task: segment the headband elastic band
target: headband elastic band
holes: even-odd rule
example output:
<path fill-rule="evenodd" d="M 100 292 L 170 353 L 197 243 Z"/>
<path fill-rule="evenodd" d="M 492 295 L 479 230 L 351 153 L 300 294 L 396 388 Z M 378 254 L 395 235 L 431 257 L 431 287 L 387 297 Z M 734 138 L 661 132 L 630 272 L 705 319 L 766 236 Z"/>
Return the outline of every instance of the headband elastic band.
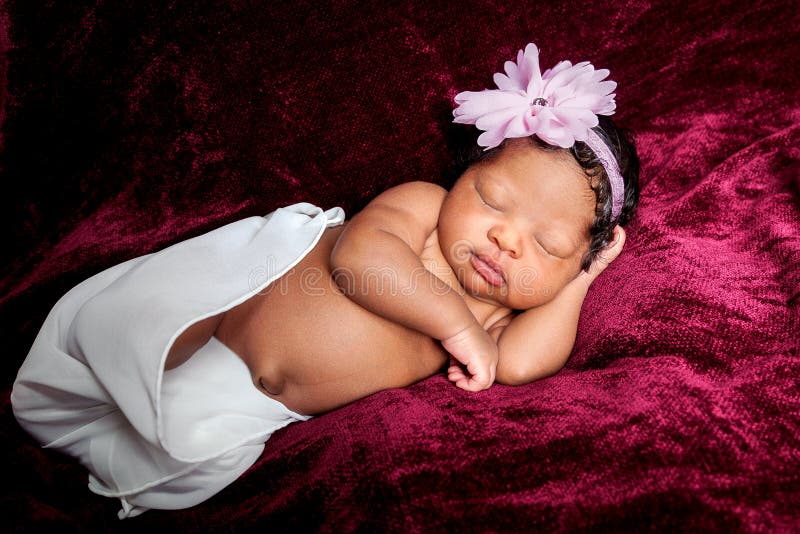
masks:
<path fill-rule="evenodd" d="M 611 217 L 612 221 L 616 219 L 621 212 L 624 199 L 624 182 L 619 169 L 617 162 L 610 149 L 598 134 L 591 129 L 587 130 L 587 138 L 585 142 L 593 151 L 604 168 L 609 179 L 612 199 L 612 212 Z"/>

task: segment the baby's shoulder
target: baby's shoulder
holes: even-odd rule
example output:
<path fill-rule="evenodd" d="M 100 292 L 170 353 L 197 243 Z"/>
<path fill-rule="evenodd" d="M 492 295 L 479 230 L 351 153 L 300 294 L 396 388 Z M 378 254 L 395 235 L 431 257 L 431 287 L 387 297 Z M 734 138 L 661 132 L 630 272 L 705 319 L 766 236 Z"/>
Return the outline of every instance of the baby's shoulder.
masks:
<path fill-rule="evenodd" d="M 448 192 L 445 188 L 437 184 L 423 181 L 415 181 L 413 182 L 408 182 L 409 194 L 409 202 L 408 206 L 422 219 L 429 218 L 438 221 L 440 211 Z"/>
<path fill-rule="evenodd" d="M 397 186 L 399 188 L 407 188 L 410 190 L 418 191 L 429 194 L 435 194 L 443 196 L 447 194 L 447 189 L 433 182 L 421 181 L 416 181 L 406 182 Z"/>
<path fill-rule="evenodd" d="M 448 191 L 437 184 L 421 181 L 413 181 L 394 186 L 379 195 L 363 210 L 377 214 L 385 221 L 394 221 L 404 225 L 416 226 L 420 224 L 424 226 L 435 228 L 441 208 Z"/>
<path fill-rule="evenodd" d="M 401 200 L 414 200 L 416 205 L 421 202 L 430 202 L 434 204 L 441 204 L 447 194 L 447 190 L 443 187 L 434 183 L 422 181 L 412 181 L 403 183 L 388 190 L 384 194 L 388 193 L 394 198 Z"/>

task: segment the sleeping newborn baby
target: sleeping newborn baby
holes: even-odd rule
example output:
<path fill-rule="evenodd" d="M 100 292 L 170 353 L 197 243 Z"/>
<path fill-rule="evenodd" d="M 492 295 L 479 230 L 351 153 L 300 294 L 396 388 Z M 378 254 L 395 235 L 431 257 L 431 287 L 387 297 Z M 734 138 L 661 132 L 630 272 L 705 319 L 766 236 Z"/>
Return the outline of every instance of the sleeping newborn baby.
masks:
<path fill-rule="evenodd" d="M 245 361 L 257 388 L 296 412 L 316 415 L 382 389 L 404 386 L 438 372 L 450 357 L 449 377 L 460 387 L 471 390 L 487 389 L 495 379 L 507 384 L 525 383 L 554 373 L 563 366 L 572 348 L 581 304 L 591 281 L 622 249 L 625 231 L 615 225 L 611 241 L 600 254 L 589 252 L 597 204 L 591 181 L 568 151 L 546 149 L 530 138 L 511 139 L 468 169 L 449 192 L 437 185 L 421 182 L 405 183 L 380 194 L 348 223 L 327 229 L 314 249 L 290 271 L 264 291 L 224 313 L 209 318 L 189 328 L 174 344 L 167 359 L 167 369 L 178 365 L 214 336 Z"/>
<path fill-rule="evenodd" d="M 613 83 L 587 63 L 564 64 L 539 74 L 537 48 L 531 44 L 506 66 L 508 76 L 496 75 L 499 89 L 457 95 L 456 122 L 474 123 L 484 131 L 464 173 L 449 191 L 428 182 L 405 183 L 380 194 L 349 222 L 339 208 L 326 211 L 306 203 L 279 209 L 265 217 L 251 217 L 155 253 L 114 266 L 73 288 L 54 306 L 19 373 L 11 398 L 19 422 L 44 445 L 76 456 L 90 471 L 91 491 L 121 500 L 120 518 L 134 516 L 149 508 L 180 509 L 202 502 L 234 480 L 257 460 L 268 437 L 280 427 L 336 408 L 380 390 L 405 386 L 445 369 L 454 385 L 473 392 L 487 388 L 495 381 L 516 385 L 554 374 L 565 364 L 574 342 L 580 309 L 589 285 L 621 251 L 626 237 L 622 227 L 632 218 L 638 199 L 638 159 L 629 137 L 604 115 L 613 111 Z"/>

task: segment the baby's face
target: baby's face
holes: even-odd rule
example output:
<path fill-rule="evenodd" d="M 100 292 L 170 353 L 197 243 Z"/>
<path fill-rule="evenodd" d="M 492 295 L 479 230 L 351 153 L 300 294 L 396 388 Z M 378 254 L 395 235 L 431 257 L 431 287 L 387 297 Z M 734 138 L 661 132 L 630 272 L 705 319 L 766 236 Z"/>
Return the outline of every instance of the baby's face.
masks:
<path fill-rule="evenodd" d="M 464 173 L 444 199 L 438 223 L 438 236 L 442 252 L 464 288 L 471 295 L 481 300 L 520 310 L 528 309 L 548 302 L 567 284 L 579 274 L 582 255 L 588 250 L 590 225 L 593 221 L 596 198 L 584 173 L 576 161 L 564 152 L 547 152 L 537 147 L 528 139 L 514 139 L 492 159 L 473 165 Z"/>

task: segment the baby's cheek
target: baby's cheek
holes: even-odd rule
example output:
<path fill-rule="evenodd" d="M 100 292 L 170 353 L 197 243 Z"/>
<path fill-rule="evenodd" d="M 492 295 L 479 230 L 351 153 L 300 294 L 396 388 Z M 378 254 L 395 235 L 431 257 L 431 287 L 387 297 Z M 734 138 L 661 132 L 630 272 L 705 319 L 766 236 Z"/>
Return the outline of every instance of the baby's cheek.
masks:
<path fill-rule="evenodd" d="M 550 300 L 552 289 L 549 284 L 542 284 L 542 280 L 538 277 L 525 280 L 521 277 L 517 279 L 506 288 L 506 305 L 513 309 L 524 310 L 536 307 Z"/>
<path fill-rule="evenodd" d="M 525 307 L 516 309 L 526 309 L 540 306 L 549 302 L 574 278 L 574 274 L 580 269 L 571 265 L 563 264 L 556 267 L 536 269 L 532 268 L 520 271 L 518 288 L 516 292 L 521 302 Z"/>
<path fill-rule="evenodd" d="M 516 272 L 511 282 L 509 289 L 511 294 L 518 294 L 520 297 L 529 299 L 536 296 L 541 290 L 543 281 L 541 274 L 538 270 L 531 267 L 527 267 Z"/>

